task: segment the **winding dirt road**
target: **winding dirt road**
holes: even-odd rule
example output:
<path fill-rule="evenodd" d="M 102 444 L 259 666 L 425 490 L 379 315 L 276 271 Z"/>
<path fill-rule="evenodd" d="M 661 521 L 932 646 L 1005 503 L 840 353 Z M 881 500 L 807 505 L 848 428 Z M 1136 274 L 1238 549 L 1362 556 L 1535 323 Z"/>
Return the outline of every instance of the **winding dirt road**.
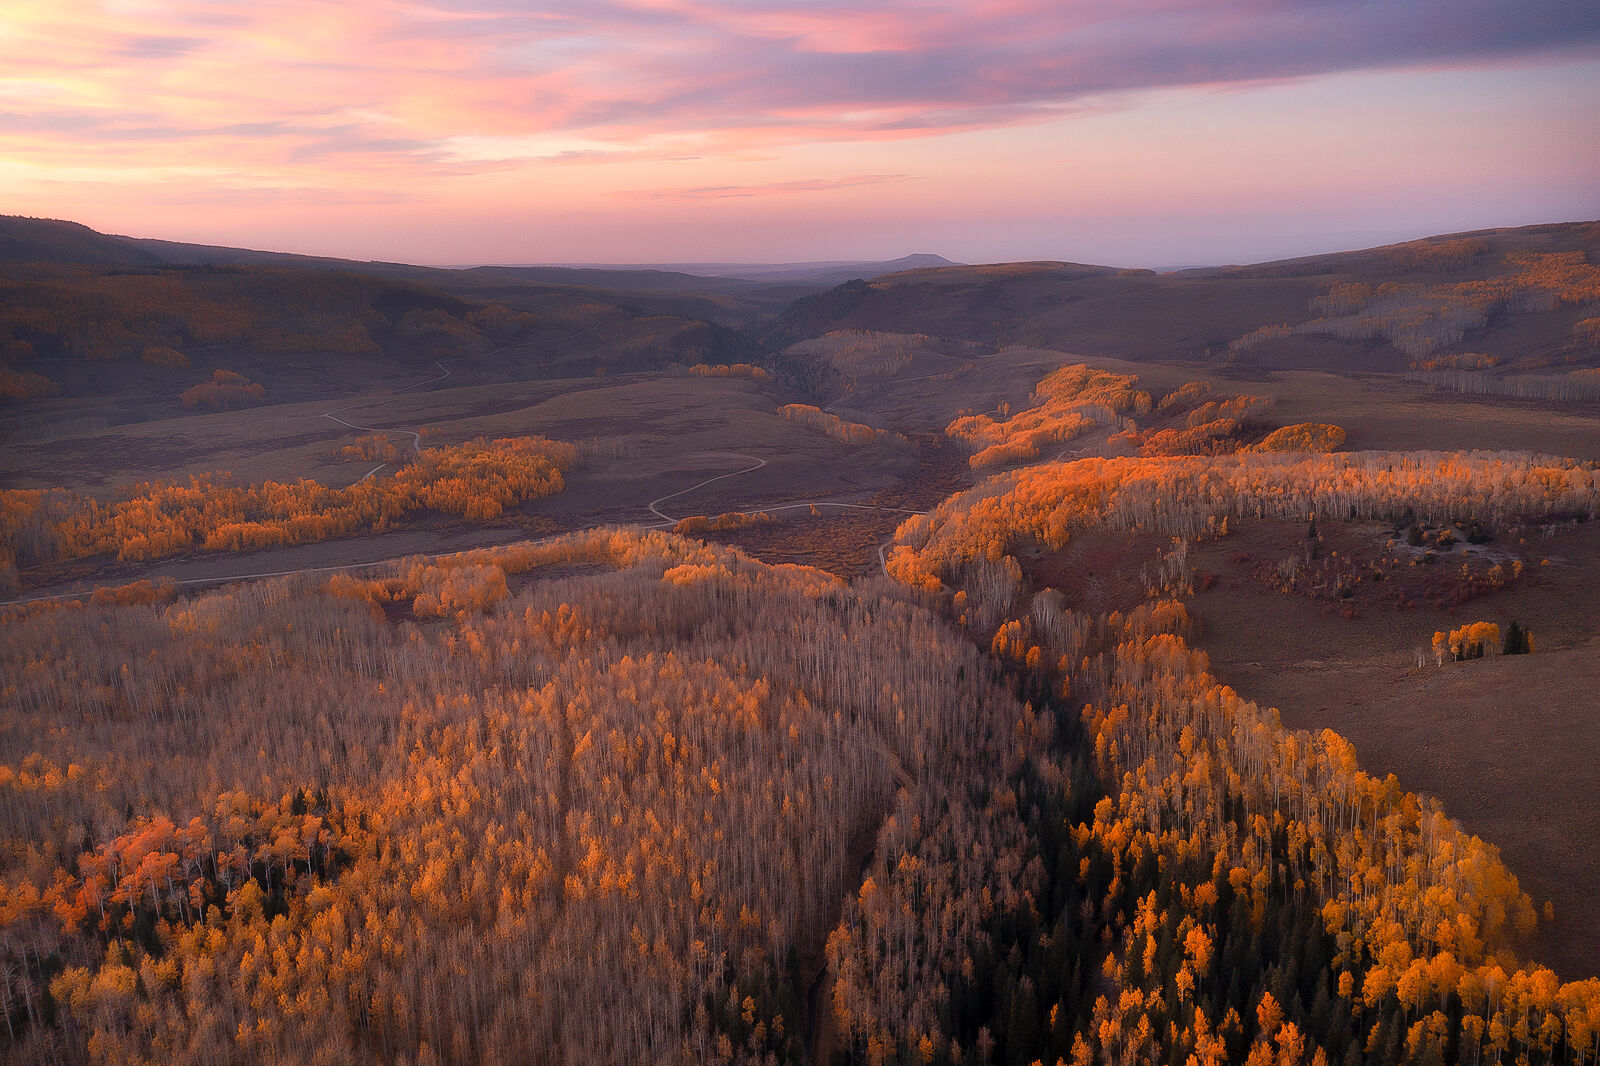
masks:
<path fill-rule="evenodd" d="M 756 459 L 753 465 L 735 471 L 713 476 L 686 488 L 655 499 L 647 505 L 648 510 L 662 520 L 665 525 L 658 525 L 648 528 L 669 528 L 676 525 L 679 520 L 661 511 L 659 505 L 674 498 L 685 495 L 711 483 L 757 470 L 767 465 L 768 460 L 737 454 L 737 458 Z M 928 512 L 905 508 L 822 500 L 809 500 L 778 505 L 749 507 L 745 510 L 769 513 L 781 511 L 827 507 L 920 515 Z M 889 577 L 885 555 L 885 547 L 892 542 L 892 538 L 878 544 L 877 549 L 881 570 L 885 577 Z"/>
<path fill-rule="evenodd" d="M 370 404 L 374 400 L 366 400 L 322 413 L 322 416 L 350 429 L 362 432 L 391 432 L 383 427 L 362 426 L 351 423 L 339 417 L 339 413 Z M 442 371 L 440 375 L 414 383 L 393 393 L 384 399 L 391 398 L 451 376 L 451 371 L 440 362 L 436 361 L 435 365 Z M 421 454 L 421 431 L 399 430 L 410 437 L 414 454 Z M 360 481 L 365 481 L 379 472 L 388 463 L 380 463 L 364 474 Z"/>
<path fill-rule="evenodd" d="M 767 465 L 768 460 L 744 455 L 735 455 L 736 458 L 755 459 L 754 465 L 708 478 L 689 487 L 660 497 L 650 502 L 647 506 L 648 510 L 664 521 L 675 525 L 679 520 L 668 515 L 658 509 L 658 505 L 676 497 L 685 495 L 711 483 L 759 469 Z"/>
<path fill-rule="evenodd" d="M 206 586 L 315 573 L 330 573 L 373 568 L 412 558 L 439 558 L 456 552 L 439 553 L 413 552 L 373 560 L 297 568 L 259 571 L 204 577 L 182 578 L 160 574 L 143 574 L 145 580 L 171 580 L 180 586 Z M 752 462 L 748 466 L 704 479 L 685 488 L 661 496 L 647 503 L 646 509 L 660 521 L 642 528 L 672 528 L 680 520 L 661 510 L 660 505 L 716 482 L 756 471 L 768 465 L 768 459 L 735 453 L 719 453 Z M 340 417 L 341 413 L 368 406 L 449 378 L 453 374 L 442 362 L 436 361 L 440 374 L 408 385 L 384 397 L 373 397 L 320 413 L 322 417 L 356 432 L 397 432 L 390 428 L 357 424 Z M 926 512 L 905 508 L 817 499 L 744 509 L 773 512 L 830 507 L 844 509 L 900 513 L 914 515 Z M 1 607 L 86 597 L 103 588 L 113 588 L 126 582 L 98 584 L 89 588 L 0 601 Z M 398 430 L 410 438 L 413 452 L 421 452 L 421 431 Z M 364 473 L 360 482 L 373 477 L 388 464 L 381 463 Z M 880 566 L 888 577 L 884 551 L 887 542 L 878 545 Z M 555 538 L 547 537 L 533 541 L 539 543 Z"/>

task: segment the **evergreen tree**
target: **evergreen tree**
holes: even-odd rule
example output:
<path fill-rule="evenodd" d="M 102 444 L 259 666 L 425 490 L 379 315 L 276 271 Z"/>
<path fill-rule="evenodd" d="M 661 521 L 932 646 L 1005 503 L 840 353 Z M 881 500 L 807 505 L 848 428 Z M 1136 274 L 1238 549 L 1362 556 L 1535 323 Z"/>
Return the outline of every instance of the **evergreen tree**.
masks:
<path fill-rule="evenodd" d="M 1519 623 L 1513 620 L 1508 628 L 1503 646 L 1503 654 L 1510 655 L 1530 653 L 1531 649 L 1527 632 L 1521 627 Z"/>

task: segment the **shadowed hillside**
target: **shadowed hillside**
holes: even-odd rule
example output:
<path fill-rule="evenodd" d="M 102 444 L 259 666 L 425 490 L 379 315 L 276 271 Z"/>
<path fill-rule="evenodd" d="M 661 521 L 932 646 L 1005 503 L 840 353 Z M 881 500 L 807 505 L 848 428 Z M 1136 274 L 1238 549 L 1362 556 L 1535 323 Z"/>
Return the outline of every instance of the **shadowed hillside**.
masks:
<path fill-rule="evenodd" d="M 103 266 L 157 265 L 163 261 L 159 255 L 140 248 L 125 239 L 102 234 L 76 222 L 0 215 L 0 263 L 64 263 Z"/>
<path fill-rule="evenodd" d="M 1194 361 L 1241 368 L 1400 372 L 1495 368 L 1526 370 L 1600 363 L 1592 322 L 1600 304 L 1600 223 L 1577 223 L 1436 237 L 1389 247 L 1245 267 L 1214 268 L 1169 274 L 1057 263 L 1035 263 L 916 270 L 846 285 L 797 302 L 762 335 L 774 350 L 839 329 L 923 334 L 997 347 L 1021 345 L 1140 361 Z M 1451 363 L 1452 355 L 1483 354 L 1494 362 Z"/>

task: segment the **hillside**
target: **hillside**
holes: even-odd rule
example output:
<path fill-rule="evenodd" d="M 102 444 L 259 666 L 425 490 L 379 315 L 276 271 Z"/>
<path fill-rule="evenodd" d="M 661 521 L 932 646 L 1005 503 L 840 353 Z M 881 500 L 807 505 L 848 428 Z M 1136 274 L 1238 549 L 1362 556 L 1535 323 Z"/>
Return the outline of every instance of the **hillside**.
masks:
<path fill-rule="evenodd" d="M 1016 813 L 1013 723 L 1034 718 L 948 625 L 881 592 L 851 591 L 819 573 L 773 568 L 674 538 L 600 533 L 456 566 L 403 569 L 393 581 L 294 581 L 167 608 L 93 608 L 127 636 L 104 646 L 80 612 L 51 613 L 7 630 L 8 677 L 46 654 L 92 690 L 107 665 L 164 636 L 190 609 L 214 613 L 221 645 L 195 630 L 172 647 L 170 666 L 203 683 L 181 709 L 154 688 L 97 707 L 71 726 L 43 690 L 13 691 L 0 745 L 0 790 L 43 772 L 50 783 L 4 817 L 5 844 L 42 847 L 73 881 L 59 917 L 3 892 L 2 958 L 29 924 L 54 969 L 11 973 L 9 988 L 37 1002 L 48 983 L 59 1013 L 53 1024 L 24 1016 L 0 1042 L 0 1060 L 92 1052 L 129 1061 L 387 1061 L 443 1048 L 450 1061 L 706 1061 L 718 1046 L 792 1061 L 813 1039 L 820 1002 L 806 997 L 866 863 L 894 869 L 895 853 L 952 855 L 980 832 L 992 860 L 970 864 L 947 885 L 978 923 L 1017 906 L 1033 873 L 1016 864 L 1025 832 Z M 269 634 L 274 680 L 225 649 L 258 625 Z M 105 839 L 84 853 L 73 827 L 91 822 Z M 114 738 L 129 715 L 144 722 L 132 749 Z M 572 1010 L 610 1017 L 606 1025 L 570 1025 Z M 35 730 L 60 727 L 59 741 L 37 750 Z M 301 710 L 286 720 L 278 700 L 292 689 Z"/>
<path fill-rule="evenodd" d="M 0 264 L 33 263 L 74 264 L 98 266 L 153 266 L 164 261 L 158 254 L 141 248 L 125 239 L 103 234 L 75 222 L 0 215 Z"/>
<path fill-rule="evenodd" d="M 118 266 L 36 262 L 0 264 L 0 401 L 25 401 L 28 420 L 108 416 L 113 422 L 164 413 L 180 392 L 220 371 L 264 384 L 268 403 L 357 391 L 376 374 L 432 369 L 439 359 L 487 359 L 510 350 L 527 374 L 564 374 L 693 363 L 739 352 L 738 340 L 727 329 L 663 306 L 633 307 L 615 292 L 546 286 L 484 287 L 476 276 L 458 294 L 422 282 L 332 270 L 258 266 Z"/>
<path fill-rule="evenodd" d="M 1488 355 L 1504 368 L 1529 370 L 1600 363 L 1600 351 L 1580 323 L 1593 318 L 1600 299 L 1600 223 L 1577 223 L 1436 237 L 1391 247 L 1246 267 L 1213 268 L 1172 274 L 1050 263 L 915 270 L 849 285 L 798 302 L 766 331 L 763 342 L 775 349 L 838 329 L 922 334 L 996 347 L 1020 345 L 1144 362 L 1178 361 L 1255 370 L 1295 369 L 1403 373 L 1416 364 L 1468 352 Z"/>
<path fill-rule="evenodd" d="M 14 263 L 118 267 L 244 267 L 352 273 L 420 283 L 466 297 L 516 301 L 563 295 L 577 300 L 602 298 L 650 314 L 688 315 L 732 327 L 751 327 L 781 312 L 796 299 L 854 278 L 869 278 L 910 269 L 953 265 L 941 256 L 919 253 L 888 261 L 851 261 L 787 264 L 684 264 L 680 266 L 532 266 L 492 265 L 452 268 L 370 261 L 102 234 L 75 222 L 0 215 L 0 264 Z"/>

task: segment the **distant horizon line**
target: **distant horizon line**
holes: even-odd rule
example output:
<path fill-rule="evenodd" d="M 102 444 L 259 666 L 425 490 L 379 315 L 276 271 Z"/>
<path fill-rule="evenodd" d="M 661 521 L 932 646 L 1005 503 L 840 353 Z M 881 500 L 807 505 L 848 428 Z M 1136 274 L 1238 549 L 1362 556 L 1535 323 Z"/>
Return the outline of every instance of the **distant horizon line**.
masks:
<path fill-rule="evenodd" d="M 47 216 L 16 214 L 1 217 L 76 225 L 107 237 L 133 242 L 178 245 L 366 265 L 401 266 L 437 270 L 514 269 L 625 270 L 690 273 L 705 272 L 704 276 L 735 276 L 734 270 L 758 270 L 767 272 L 840 270 L 855 266 L 884 265 L 919 259 L 938 259 L 936 266 L 995 266 L 1028 263 L 1061 263 L 1117 269 L 1147 269 L 1159 273 L 1269 265 L 1328 255 L 1355 253 L 1423 241 L 1449 239 L 1523 229 L 1600 224 L 1600 218 L 1550 220 L 1510 225 L 1493 225 L 1418 234 L 1364 244 L 1357 232 L 1344 237 L 1329 236 L 1306 251 L 1257 259 L 1237 257 L 1187 261 L 1179 264 L 1151 265 L 1091 257 L 1073 259 L 1030 256 L 959 261 L 936 251 L 919 251 L 888 258 L 861 257 L 833 259 L 758 260 L 724 259 L 672 259 L 623 261 L 527 260 L 521 261 L 489 260 L 445 262 L 391 258 L 363 258 L 353 255 L 257 247 L 203 240 L 142 236 L 98 230 L 84 222 Z"/>

